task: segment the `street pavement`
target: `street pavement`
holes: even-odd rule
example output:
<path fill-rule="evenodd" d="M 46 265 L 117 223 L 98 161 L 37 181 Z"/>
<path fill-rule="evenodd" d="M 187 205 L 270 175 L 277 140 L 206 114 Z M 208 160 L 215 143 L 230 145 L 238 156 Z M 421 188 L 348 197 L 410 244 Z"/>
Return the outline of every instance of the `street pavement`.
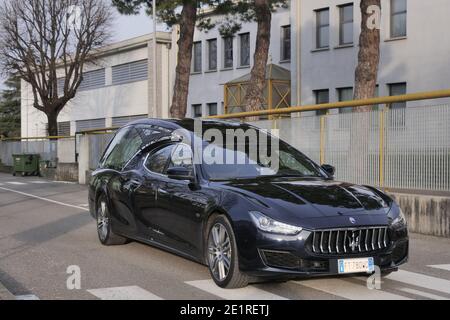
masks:
<path fill-rule="evenodd" d="M 5 287 L 12 295 L 21 300 L 78 299 L 84 300 L 101 299 L 165 300 L 169 299 L 188 300 L 220 299 L 231 300 L 270 300 L 274 299 L 311 300 L 321 299 L 332 300 L 348 299 L 353 300 L 403 299 L 450 300 L 450 239 L 444 239 L 412 234 L 411 243 L 410 262 L 395 273 L 383 280 L 380 291 L 367 289 L 366 277 L 330 278 L 252 285 L 244 289 L 224 290 L 214 286 L 206 267 L 196 263 L 141 243 L 133 242 L 123 246 L 105 247 L 98 242 L 95 222 L 89 215 L 87 204 L 87 188 L 81 185 L 47 181 L 34 177 L 22 178 L 0 173 L 0 288 Z M 80 283 L 72 276 L 80 271 Z"/>

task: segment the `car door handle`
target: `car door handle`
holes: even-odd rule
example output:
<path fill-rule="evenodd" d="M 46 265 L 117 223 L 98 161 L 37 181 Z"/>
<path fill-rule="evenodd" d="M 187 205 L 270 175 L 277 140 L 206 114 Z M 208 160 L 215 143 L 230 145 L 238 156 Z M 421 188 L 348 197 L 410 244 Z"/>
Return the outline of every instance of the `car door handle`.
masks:
<path fill-rule="evenodd" d="M 163 189 L 159 188 L 157 190 L 159 194 L 166 195 L 170 194 L 169 193 L 169 192 Z"/>

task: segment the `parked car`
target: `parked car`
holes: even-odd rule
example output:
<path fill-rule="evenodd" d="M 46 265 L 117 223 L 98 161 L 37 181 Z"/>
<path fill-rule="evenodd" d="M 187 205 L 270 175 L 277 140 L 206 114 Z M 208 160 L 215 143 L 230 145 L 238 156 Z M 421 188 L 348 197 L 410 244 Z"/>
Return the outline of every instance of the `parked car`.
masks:
<path fill-rule="evenodd" d="M 119 130 L 107 148 L 96 171 L 92 174 L 89 191 L 89 203 L 92 216 L 96 219 L 101 243 L 108 246 L 126 244 L 130 239 L 158 247 L 208 266 L 213 279 L 218 286 L 225 288 L 238 288 L 254 282 L 286 280 L 317 276 L 332 276 L 375 272 L 378 266 L 383 275 L 395 271 L 408 260 L 409 241 L 406 221 L 399 207 L 391 197 L 376 188 L 335 181 L 333 166 L 319 166 L 302 153 L 283 141 L 279 141 L 279 149 L 275 154 L 280 163 L 277 170 L 271 170 L 254 159 L 247 158 L 245 164 L 232 165 L 191 161 L 195 148 L 186 138 L 177 134 L 181 129 L 189 134 L 188 140 L 200 139 L 203 147 L 211 145 L 210 139 L 203 139 L 195 130 L 194 119 L 180 120 L 139 120 Z M 262 131 L 249 125 L 218 121 L 202 121 L 203 130 L 214 129 L 224 133 L 237 129 Z M 235 146 L 225 145 L 221 151 L 225 155 L 249 157 L 250 153 L 242 152 Z M 173 157 L 181 154 L 190 161 L 176 162 Z"/>

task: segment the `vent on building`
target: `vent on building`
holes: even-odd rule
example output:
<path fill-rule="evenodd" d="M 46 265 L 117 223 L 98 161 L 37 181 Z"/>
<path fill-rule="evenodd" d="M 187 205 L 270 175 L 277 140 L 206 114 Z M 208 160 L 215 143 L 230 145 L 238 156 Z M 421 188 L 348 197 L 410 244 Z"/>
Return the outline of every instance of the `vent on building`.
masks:
<path fill-rule="evenodd" d="M 83 73 L 83 80 L 79 86 L 78 91 L 84 91 L 91 90 L 103 87 L 106 85 L 106 73 L 105 68 L 87 72 Z M 58 95 L 63 95 L 64 91 L 65 78 L 58 78 Z"/>
<path fill-rule="evenodd" d="M 132 122 L 138 120 L 145 119 L 149 116 L 145 115 L 135 115 L 137 116 L 132 116 L 116 117 L 112 119 L 112 126 L 115 127 L 122 127 Z"/>
<path fill-rule="evenodd" d="M 103 119 L 94 119 L 77 121 L 76 124 L 76 131 L 78 132 L 89 131 L 87 130 L 101 129 L 105 128 L 106 124 L 106 121 L 103 117 Z"/>
<path fill-rule="evenodd" d="M 71 124 L 68 120 L 68 122 L 59 122 L 58 125 L 58 136 L 62 136 L 66 137 L 70 136 L 71 130 Z"/>
<path fill-rule="evenodd" d="M 146 80 L 148 79 L 148 60 L 143 60 L 130 63 L 119 65 L 112 67 L 112 81 L 113 85 L 116 85 Z"/>

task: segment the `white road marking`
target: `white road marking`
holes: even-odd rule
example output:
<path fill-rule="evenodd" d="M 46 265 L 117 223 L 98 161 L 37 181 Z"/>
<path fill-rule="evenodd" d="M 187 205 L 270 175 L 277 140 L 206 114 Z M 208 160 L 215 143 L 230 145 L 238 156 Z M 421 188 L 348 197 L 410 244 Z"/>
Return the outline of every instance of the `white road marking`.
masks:
<path fill-rule="evenodd" d="M 137 286 L 132 286 L 128 287 L 106 288 L 99 289 L 89 290 L 86 290 L 93 295 L 103 300 L 163 300 L 163 299 Z"/>
<path fill-rule="evenodd" d="M 42 181 L 31 181 L 32 184 L 47 184 L 50 182 Z"/>
<path fill-rule="evenodd" d="M 27 185 L 27 183 L 17 182 L 5 182 L 8 184 L 21 186 L 22 185 Z"/>
<path fill-rule="evenodd" d="M 28 301 L 26 300 L 30 301 L 41 300 L 35 295 L 19 295 L 21 296 L 16 296 L 16 300 L 17 300 Z"/>
<path fill-rule="evenodd" d="M 425 292 L 409 288 L 402 288 L 401 291 L 405 292 L 419 296 L 427 298 L 434 300 L 450 300 L 449 298 L 442 297 L 440 296 Z"/>
<path fill-rule="evenodd" d="M 438 269 L 449 271 L 450 271 L 450 264 L 443 264 L 441 265 L 428 265 L 428 267 Z"/>
<path fill-rule="evenodd" d="M 240 289 L 223 289 L 219 287 L 215 284 L 213 280 L 201 280 L 197 281 L 184 282 L 187 284 L 194 287 L 226 300 L 290 300 L 281 296 L 250 286 Z"/>
<path fill-rule="evenodd" d="M 352 300 L 412 300 L 406 297 L 378 290 L 370 290 L 364 285 L 355 284 L 348 281 L 343 280 L 339 279 L 316 279 L 312 280 L 308 280 L 300 281 L 295 282 L 296 284 L 320 291 L 337 296 L 347 299 Z"/>
<path fill-rule="evenodd" d="M 59 205 L 69 207 L 74 208 L 85 211 L 90 211 L 87 209 L 82 207 L 69 204 L 53 200 L 26 193 L 11 189 L 2 187 L 0 187 L 0 190 L 2 190 L 15 193 L 32 198 L 33 198 L 44 201 Z"/>
<path fill-rule="evenodd" d="M 385 278 L 387 279 L 408 284 L 428 289 L 442 292 L 450 295 L 450 281 L 443 279 L 425 275 L 401 270 L 397 272 L 393 273 Z"/>

